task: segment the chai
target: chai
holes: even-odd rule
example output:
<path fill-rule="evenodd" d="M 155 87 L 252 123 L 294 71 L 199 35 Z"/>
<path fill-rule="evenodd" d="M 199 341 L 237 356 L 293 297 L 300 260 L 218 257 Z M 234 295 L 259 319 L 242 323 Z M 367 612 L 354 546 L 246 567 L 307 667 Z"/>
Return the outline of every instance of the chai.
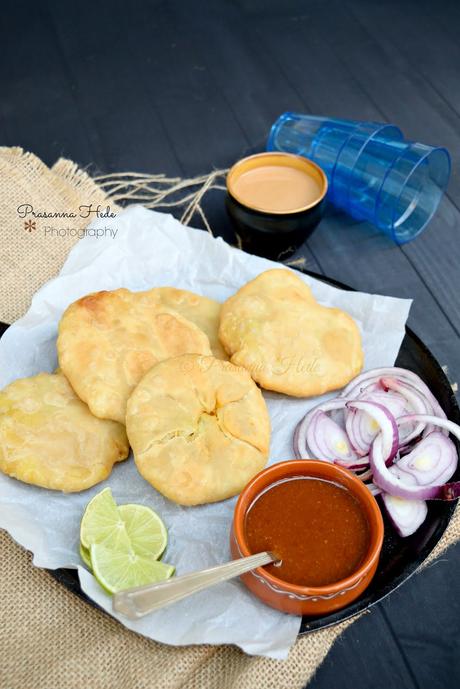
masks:
<path fill-rule="evenodd" d="M 234 182 L 234 192 L 240 202 L 249 207 L 268 212 L 280 213 L 285 212 L 293 212 L 305 209 L 320 199 L 323 193 L 323 188 L 317 178 L 300 169 L 294 167 L 268 164 L 249 169 L 238 176 Z"/>

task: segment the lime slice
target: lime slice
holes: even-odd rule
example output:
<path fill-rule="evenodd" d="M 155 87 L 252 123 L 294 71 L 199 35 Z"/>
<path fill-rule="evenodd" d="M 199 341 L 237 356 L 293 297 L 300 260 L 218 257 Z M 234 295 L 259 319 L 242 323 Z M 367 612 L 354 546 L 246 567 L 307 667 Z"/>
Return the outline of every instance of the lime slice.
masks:
<path fill-rule="evenodd" d="M 89 550 L 92 544 L 104 542 L 107 547 L 112 547 L 129 549 L 129 541 L 124 524 L 112 495 L 110 488 L 105 488 L 93 498 L 88 504 L 82 518 L 80 530 L 80 539 L 82 546 Z"/>
<path fill-rule="evenodd" d="M 122 590 L 166 580 L 174 574 L 175 568 L 165 563 L 156 561 L 151 558 L 135 554 L 132 550 L 120 548 L 116 550 L 101 543 L 96 543 L 91 546 L 91 560 L 94 574 L 100 585 L 110 593 L 115 593 Z"/>
<path fill-rule="evenodd" d="M 150 508 L 143 505 L 133 504 L 126 504 L 118 507 L 119 514 L 125 524 L 125 528 L 129 539 L 131 549 L 138 555 L 155 559 L 159 559 L 167 545 L 167 531 L 163 522 L 157 514 Z"/>
<path fill-rule="evenodd" d="M 80 545 L 80 554 L 81 558 L 85 564 L 89 569 L 91 572 L 92 568 L 90 554 L 89 550 L 86 548 L 81 544 Z"/>
<path fill-rule="evenodd" d="M 80 554 L 86 565 L 92 570 L 100 584 L 111 593 L 123 589 L 163 580 L 170 577 L 174 572 L 174 567 L 157 561 L 167 546 L 167 531 L 160 517 L 152 510 L 144 505 L 128 504 L 117 507 L 112 495 L 110 488 L 106 488 L 93 498 L 87 506 L 82 519 L 80 533 Z"/>

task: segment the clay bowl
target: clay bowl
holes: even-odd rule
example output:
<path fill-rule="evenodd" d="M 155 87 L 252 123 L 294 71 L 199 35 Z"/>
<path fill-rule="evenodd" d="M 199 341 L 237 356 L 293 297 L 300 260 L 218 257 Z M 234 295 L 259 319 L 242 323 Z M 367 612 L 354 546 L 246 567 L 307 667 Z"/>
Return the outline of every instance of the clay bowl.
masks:
<path fill-rule="evenodd" d="M 245 520 L 247 512 L 257 496 L 271 485 L 284 478 L 305 476 L 323 479 L 343 485 L 357 498 L 366 516 L 370 530 L 370 539 L 367 553 L 358 569 L 351 575 L 345 579 L 320 587 L 301 586 L 285 582 L 269 573 L 262 567 L 242 575 L 241 579 L 250 591 L 266 604 L 281 611 L 298 615 L 324 615 L 345 607 L 360 596 L 370 583 L 376 571 L 383 542 L 384 529 L 382 516 L 378 504 L 366 486 L 356 476 L 346 469 L 325 461 L 307 460 L 284 461 L 269 467 L 258 474 L 249 482 L 240 495 L 235 508 L 230 540 L 232 558 L 238 558 L 251 555 L 245 536 Z"/>

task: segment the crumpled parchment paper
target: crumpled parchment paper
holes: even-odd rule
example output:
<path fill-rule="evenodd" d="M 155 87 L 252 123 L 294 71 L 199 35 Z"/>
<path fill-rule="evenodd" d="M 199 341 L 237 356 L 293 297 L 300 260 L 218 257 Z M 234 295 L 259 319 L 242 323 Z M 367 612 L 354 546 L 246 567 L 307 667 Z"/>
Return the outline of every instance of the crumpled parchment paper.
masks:
<path fill-rule="evenodd" d="M 71 251 L 60 275 L 43 286 L 35 295 L 28 313 L 9 328 L 0 342 L 0 388 L 19 377 L 53 370 L 57 364 L 55 341 L 58 321 L 64 309 L 74 300 L 92 291 L 122 287 L 138 290 L 167 285 L 191 290 L 223 302 L 245 283 L 263 271 L 279 264 L 244 253 L 205 233 L 183 226 L 171 216 L 133 205 L 115 218 L 93 221 L 91 228 L 100 229 L 99 236 L 85 236 Z M 111 599 L 83 566 L 78 553 L 80 519 L 85 505 L 103 486 L 99 485 L 83 493 L 67 495 L 27 485 L 0 474 L 0 527 L 5 528 L 14 539 L 32 552 L 34 565 L 53 569 L 61 567 L 78 568 L 82 590 L 126 626 L 157 641 L 178 645 L 201 643 L 237 645 L 248 653 L 284 659 L 299 632 L 300 618 L 280 613 L 266 606 L 248 592 L 239 580 L 227 582 L 134 622 L 112 612 Z M 178 575 L 225 562 L 229 559 L 229 533 L 235 499 L 211 505 L 187 508 L 173 504 L 159 494 L 139 476 L 132 459 L 115 466 L 108 482 L 118 504 L 133 502 L 149 505 L 162 515 L 169 532 L 169 545 L 163 559 L 175 565 Z M 403 336 L 411 301 L 361 293 L 342 291 L 309 277 L 301 276 L 312 288 L 314 295 L 322 304 L 343 308 L 354 317 L 362 331 L 366 369 L 394 364 Z M 297 422 L 318 399 L 298 399 L 265 392 L 273 429 L 269 464 L 292 457 L 292 434 Z"/>

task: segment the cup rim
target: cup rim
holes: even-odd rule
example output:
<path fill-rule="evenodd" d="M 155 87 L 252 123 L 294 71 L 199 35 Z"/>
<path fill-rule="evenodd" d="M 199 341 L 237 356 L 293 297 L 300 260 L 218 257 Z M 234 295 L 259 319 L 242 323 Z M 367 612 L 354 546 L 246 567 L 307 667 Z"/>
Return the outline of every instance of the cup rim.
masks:
<path fill-rule="evenodd" d="M 402 185 L 398 195 L 395 199 L 396 202 L 393 208 L 392 214 L 391 231 L 393 240 L 396 244 L 401 245 L 413 240 L 424 230 L 435 214 L 444 195 L 447 189 L 451 173 L 452 162 L 448 149 L 442 146 L 429 147 L 415 164 L 405 179 Z M 396 223 L 398 219 L 395 217 L 397 205 L 405 188 L 419 167 L 435 153 L 443 154 L 445 160 L 447 165 L 447 173 L 444 186 L 440 190 L 441 192 L 439 198 L 425 219 L 425 221 L 410 237 L 406 238 L 400 237 Z M 389 176 L 399 161 L 398 159 L 389 171 L 387 176 Z M 408 142 L 411 147 L 417 146 L 417 142 Z M 383 194 L 383 183 L 382 188 L 379 192 L 379 200 L 381 192 Z M 404 152 L 400 157 L 404 158 Z"/>
<path fill-rule="evenodd" d="M 276 463 L 259 472 L 245 487 L 241 493 L 235 506 L 233 522 L 233 532 L 237 548 L 243 558 L 252 554 L 247 545 L 244 529 L 244 521 L 248 509 L 255 499 L 270 483 L 266 484 L 265 479 L 274 473 L 273 484 L 292 474 L 290 470 L 298 470 L 300 475 L 309 475 L 307 468 L 322 470 L 327 463 L 329 470 L 336 474 L 337 482 L 343 484 L 343 478 L 354 487 L 351 492 L 362 502 L 366 502 L 372 517 L 369 521 L 371 541 L 367 555 L 360 566 L 349 576 L 336 582 L 319 587 L 297 585 L 285 581 L 273 575 L 260 567 L 252 571 L 273 586 L 298 596 L 308 596 L 327 597 L 354 586 L 376 565 L 382 548 L 384 533 L 384 527 L 382 513 L 375 499 L 363 482 L 347 469 L 323 460 L 295 459 Z M 255 487 L 255 495 L 248 499 Z M 286 471 L 279 475 L 280 467 Z M 329 476 L 326 480 L 332 480 Z M 345 486 L 350 489 L 349 485 Z"/>
<path fill-rule="evenodd" d="M 287 111 L 282 113 L 272 125 L 269 134 L 266 147 L 268 151 L 274 151 L 274 137 L 276 132 L 278 128 L 282 123 L 290 118 L 294 118 L 298 115 L 292 111 Z"/>
<path fill-rule="evenodd" d="M 264 151 L 240 159 L 233 164 L 228 171 L 226 178 L 226 188 L 229 195 L 238 203 L 245 208 L 268 215 L 285 216 L 291 216 L 311 209 L 317 206 L 322 202 L 326 195 L 328 190 L 328 182 L 327 177 L 323 169 L 316 163 L 309 158 L 296 154 L 277 151 Z M 284 159 L 290 161 L 294 164 L 285 166 L 314 170 L 320 181 L 321 187 L 321 193 L 315 200 L 306 205 L 292 209 L 279 211 L 260 207 L 255 205 L 249 205 L 240 198 L 233 188 L 234 178 L 237 173 L 252 161 L 256 161 L 255 167 L 259 167 L 256 162 L 265 158 Z"/>

